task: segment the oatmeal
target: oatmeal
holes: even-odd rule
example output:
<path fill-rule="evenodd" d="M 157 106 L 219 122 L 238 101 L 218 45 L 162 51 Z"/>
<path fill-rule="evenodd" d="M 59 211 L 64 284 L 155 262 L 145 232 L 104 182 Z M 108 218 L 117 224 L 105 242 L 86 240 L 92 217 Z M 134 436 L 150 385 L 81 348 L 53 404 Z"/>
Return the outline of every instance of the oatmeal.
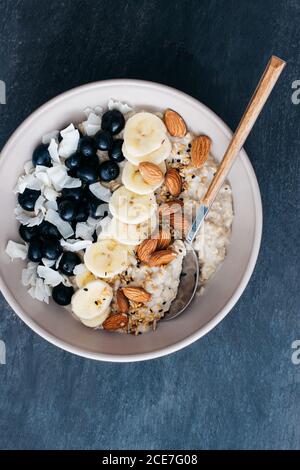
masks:
<path fill-rule="evenodd" d="M 28 292 L 33 298 L 49 303 L 50 296 L 58 305 L 66 306 L 74 318 L 87 327 L 137 335 L 157 327 L 158 323 L 170 309 L 171 304 L 177 295 L 186 247 L 184 240 L 197 209 L 217 169 L 217 164 L 209 151 L 211 142 L 208 136 L 194 136 L 178 113 L 167 109 L 164 114 L 133 110 L 126 104 L 110 100 L 106 111 L 99 107 L 86 110 L 86 119 L 77 125 L 71 124 L 61 131 L 54 131 L 43 137 L 42 143 L 34 150 L 32 157 L 24 166 L 24 174 L 20 176 L 15 191 L 19 200 L 14 214 L 20 223 L 19 233 L 24 243 L 8 241 L 7 254 L 12 258 L 28 259 L 22 274 L 22 284 L 28 287 Z M 211 278 L 226 255 L 233 217 L 232 195 L 230 185 L 225 182 L 193 244 L 199 258 L 201 287 Z"/>

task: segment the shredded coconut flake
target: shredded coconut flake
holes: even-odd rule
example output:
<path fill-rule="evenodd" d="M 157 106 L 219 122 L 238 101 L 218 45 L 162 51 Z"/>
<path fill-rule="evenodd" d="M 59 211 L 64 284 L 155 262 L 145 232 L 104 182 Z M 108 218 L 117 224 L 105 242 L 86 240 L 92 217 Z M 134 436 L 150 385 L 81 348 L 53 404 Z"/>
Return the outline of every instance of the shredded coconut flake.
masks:
<path fill-rule="evenodd" d="M 66 158 L 68 157 L 77 150 L 80 135 L 78 130 L 74 128 L 73 124 L 69 125 L 64 131 L 60 131 L 63 138 L 59 145 L 59 156 Z M 70 127 L 73 126 L 72 128 Z"/>
<path fill-rule="evenodd" d="M 77 265 L 76 265 L 73 271 L 74 275 L 76 275 L 81 274 L 87 270 L 84 264 L 82 263 Z"/>
<path fill-rule="evenodd" d="M 48 209 L 45 218 L 45 220 L 51 223 L 55 226 L 56 226 L 59 231 L 61 234 L 65 239 L 71 237 L 74 233 L 74 232 L 71 225 L 67 222 L 62 219 L 61 218 L 57 212 L 52 209 Z"/>
<path fill-rule="evenodd" d="M 83 222 L 80 222 L 76 224 L 76 229 L 75 234 L 76 238 L 81 238 L 84 240 L 93 240 L 94 227 L 91 227 L 87 226 L 87 224 Z"/>
<path fill-rule="evenodd" d="M 56 201 L 57 197 L 59 196 L 58 192 L 54 190 L 54 189 L 50 187 L 46 187 L 43 192 L 44 197 L 49 201 Z"/>
<path fill-rule="evenodd" d="M 94 183 L 89 186 L 89 189 L 92 193 L 95 196 L 100 200 L 105 202 L 109 202 L 111 196 L 111 192 L 110 189 L 105 187 L 98 182 Z"/>
<path fill-rule="evenodd" d="M 92 241 L 90 240 L 82 240 L 68 239 L 68 241 L 62 240 L 61 241 L 61 246 L 71 252 L 77 252 L 85 249 L 92 244 Z"/>
<path fill-rule="evenodd" d="M 37 272 L 38 263 L 30 262 L 28 262 L 27 267 L 22 270 L 22 275 L 21 279 L 22 285 L 27 286 L 33 286 L 36 284 Z"/>
<path fill-rule="evenodd" d="M 45 199 L 41 194 L 37 199 L 35 203 L 34 210 L 35 214 L 38 215 L 39 211 L 43 209 L 45 213 L 44 205 Z"/>
<path fill-rule="evenodd" d="M 27 247 L 25 244 L 21 244 L 10 240 L 8 242 L 5 250 L 7 254 L 11 259 L 11 260 L 18 259 L 18 258 L 23 260 L 26 259 L 27 255 Z"/>
<path fill-rule="evenodd" d="M 35 286 L 31 287 L 28 291 L 29 294 L 35 299 L 44 302 L 49 303 L 49 298 L 51 294 L 51 290 L 49 286 L 44 283 L 43 279 L 37 277 Z"/>
<path fill-rule="evenodd" d="M 54 270 L 47 266 L 43 266 L 39 265 L 37 269 L 37 272 L 40 277 L 44 279 L 45 284 L 50 285 L 48 286 L 54 287 L 61 283 L 63 279 L 62 275 L 57 271 Z"/>
<path fill-rule="evenodd" d="M 51 158 L 53 162 L 58 163 L 60 163 L 59 155 L 58 150 L 58 144 L 54 138 L 52 138 L 50 142 L 50 144 L 48 148 L 49 153 Z"/>
<path fill-rule="evenodd" d="M 127 104 L 120 101 L 115 101 L 117 100 L 110 99 L 108 103 L 108 109 L 111 110 L 116 109 L 120 111 L 121 113 L 125 114 L 133 110 L 134 109 Z"/>

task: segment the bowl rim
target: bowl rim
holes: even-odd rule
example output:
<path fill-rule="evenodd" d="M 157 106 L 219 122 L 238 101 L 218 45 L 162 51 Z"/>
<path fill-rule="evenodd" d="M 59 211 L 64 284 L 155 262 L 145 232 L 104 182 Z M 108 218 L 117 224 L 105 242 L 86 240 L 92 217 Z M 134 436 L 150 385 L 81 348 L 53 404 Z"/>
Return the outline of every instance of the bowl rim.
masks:
<path fill-rule="evenodd" d="M 263 221 L 263 215 L 260 191 L 254 170 L 243 147 L 240 152 L 240 157 L 243 161 L 244 166 L 248 175 L 253 194 L 255 217 L 255 229 L 253 245 L 246 269 L 234 293 L 215 317 L 189 336 L 171 345 L 145 353 L 117 355 L 89 351 L 69 344 L 46 331 L 24 312 L 8 289 L 1 274 L 0 276 L 0 290 L 8 303 L 25 324 L 41 337 L 57 347 L 81 357 L 107 362 L 134 362 L 148 360 L 162 357 L 180 350 L 188 346 L 205 335 L 221 322 L 239 300 L 249 281 L 254 270 L 258 256 L 261 242 Z M 155 82 L 136 79 L 109 79 L 111 80 L 96 81 L 73 88 L 54 97 L 42 105 L 27 117 L 13 133 L 1 151 L 0 158 L 0 172 L 3 160 L 2 154 L 9 152 L 15 141 L 24 132 L 32 120 L 51 107 L 67 97 L 74 96 L 88 89 L 121 85 L 130 87 L 135 86 L 163 90 L 167 93 L 175 94 L 179 97 L 201 107 L 204 114 L 208 115 L 213 122 L 222 129 L 225 135 L 230 139 L 233 134 L 231 130 L 217 114 L 204 104 L 186 93 L 169 86 Z"/>

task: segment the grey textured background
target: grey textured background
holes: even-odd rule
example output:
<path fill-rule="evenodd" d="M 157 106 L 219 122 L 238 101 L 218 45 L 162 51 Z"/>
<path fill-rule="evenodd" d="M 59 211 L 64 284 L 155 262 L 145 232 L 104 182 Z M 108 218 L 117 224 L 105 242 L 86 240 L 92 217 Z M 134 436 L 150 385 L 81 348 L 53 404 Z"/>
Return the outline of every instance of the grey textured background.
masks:
<path fill-rule="evenodd" d="M 262 246 L 256 269 L 249 285 L 238 304 L 222 323 L 204 338 L 182 351 L 159 360 L 128 365 L 100 363 L 78 358 L 47 343 L 29 330 L 13 313 L 1 297 L 0 338 L 6 342 L 8 364 L 0 366 L 0 449 L 112 449 L 145 448 L 158 449 L 299 448 L 300 367 L 291 363 L 291 342 L 300 338 L 299 305 L 299 174 L 300 106 L 291 104 L 292 82 L 300 77 L 300 0 L 225 0 L 198 1 L 118 0 L 85 1 L 1 0 L 0 5 L 0 79 L 7 83 L 7 104 L 0 106 L 0 148 L 25 117 L 47 100 L 72 87 L 95 80 L 123 77 L 148 79 L 174 86 L 192 95 L 209 106 L 234 129 L 271 52 L 288 60 L 288 66 L 246 145 L 260 184 L 264 209 L 264 228 Z"/>

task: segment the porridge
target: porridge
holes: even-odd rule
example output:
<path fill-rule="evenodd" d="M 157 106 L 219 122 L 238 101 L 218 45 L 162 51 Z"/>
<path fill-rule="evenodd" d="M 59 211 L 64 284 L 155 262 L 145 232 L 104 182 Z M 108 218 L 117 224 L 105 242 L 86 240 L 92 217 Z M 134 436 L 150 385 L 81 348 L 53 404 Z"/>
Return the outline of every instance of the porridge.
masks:
<path fill-rule="evenodd" d="M 184 240 L 197 209 L 217 169 L 217 164 L 210 152 L 211 141 L 208 136 L 192 134 L 179 114 L 167 109 L 163 114 L 134 110 L 126 104 L 110 100 L 106 111 L 99 107 L 85 110 L 86 120 L 76 125 L 72 123 L 62 130 L 49 133 L 34 151 L 31 159 L 24 164 L 24 173 L 19 177 L 15 190 L 18 201 L 14 214 L 20 223 L 19 234 L 23 242 L 8 241 L 6 250 L 11 259 L 20 258 L 27 263 L 22 272 L 21 282 L 34 299 L 48 303 L 50 298 L 58 304 L 66 307 L 66 312 L 87 327 L 134 334 L 139 334 L 156 328 L 159 321 L 168 311 L 172 302 L 176 297 L 187 247 Z M 213 275 L 225 257 L 233 218 L 233 204 L 230 184 L 224 183 L 193 245 L 199 257 L 201 289 Z"/>

